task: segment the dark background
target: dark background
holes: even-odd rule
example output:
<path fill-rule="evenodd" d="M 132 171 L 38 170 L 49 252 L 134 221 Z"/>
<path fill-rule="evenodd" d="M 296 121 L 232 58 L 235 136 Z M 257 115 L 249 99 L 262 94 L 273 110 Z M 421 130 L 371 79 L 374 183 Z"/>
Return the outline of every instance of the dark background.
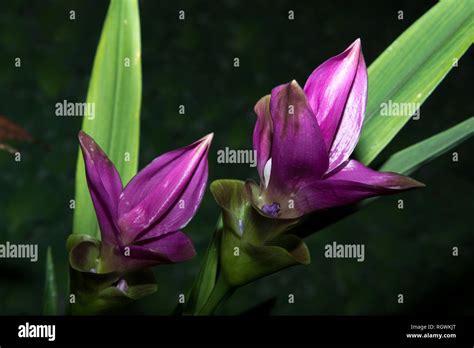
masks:
<path fill-rule="evenodd" d="M 140 1 L 142 35 L 143 81 L 140 168 L 165 151 L 185 145 L 214 130 L 216 135 L 210 155 L 210 181 L 219 178 L 256 178 L 256 170 L 245 165 L 216 164 L 217 151 L 228 146 L 235 149 L 250 149 L 254 122 L 253 107 L 257 100 L 277 85 L 295 79 L 302 84 L 316 66 L 344 49 L 359 36 L 362 40 L 363 51 L 368 65 L 402 32 L 437 1 L 172 1 Z M 472 212 L 473 174 L 473 140 L 456 147 L 460 162 L 451 162 L 451 151 L 411 175 L 428 186 L 424 189 L 380 199 L 363 211 L 307 239 L 313 264 L 289 269 L 240 289 L 220 313 L 239 313 L 276 296 L 275 314 L 414 314 L 419 313 L 474 314 Z M 0 7 L 0 112 L 23 126 L 34 136 L 50 146 L 51 152 L 40 146 L 27 146 L 19 164 L 7 153 L 0 153 L 0 242 L 35 243 L 40 244 L 40 259 L 35 265 L 26 260 L 0 260 L 0 314 L 36 314 L 41 313 L 46 246 L 52 245 L 62 300 L 67 292 L 67 257 L 65 242 L 73 224 L 69 201 L 73 197 L 80 118 L 59 118 L 54 115 L 54 104 L 63 100 L 84 102 L 94 56 L 107 7 L 108 1 L 83 0 L 79 1 L 3 1 Z M 472 83 L 474 72 L 471 49 L 425 103 L 419 121 L 409 123 L 379 158 L 378 163 L 396 151 L 456 124 L 473 114 Z M 196 274 L 219 212 L 208 191 L 198 213 L 186 229 L 195 243 L 199 255 L 190 262 L 155 268 L 159 283 L 158 293 L 123 309 L 127 313 L 167 314 L 174 308 L 178 295 L 190 286 Z M 324 244 L 333 242 L 366 244 L 366 262 L 324 258 Z M 186 21 L 178 21 L 179 9 L 186 10 Z M 287 21 L 288 10 L 295 10 L 295 21 Z M 22 68 L 14 68 L 15 57 L 22 58 Z M 179 104 L 186 105 L 186 115 L 178 115 Z M 76 10 L 76 21 L 69 21 L 69 10 Z M 240 68 L 233 68 L 233 57 L 240 57 Z M 397 210 L 397 201 L 404 199 L 405 210 Z M 289 293 L 295 294 L 295 304 L 287 304 Z M 397 20 L 397 10 L 404 10 L 404 21 Z M 404 293 L 405 304 L 397 304 L 397 296 Z M 452 257 L 453 246 L 459 247 L 460 256 Z"/>

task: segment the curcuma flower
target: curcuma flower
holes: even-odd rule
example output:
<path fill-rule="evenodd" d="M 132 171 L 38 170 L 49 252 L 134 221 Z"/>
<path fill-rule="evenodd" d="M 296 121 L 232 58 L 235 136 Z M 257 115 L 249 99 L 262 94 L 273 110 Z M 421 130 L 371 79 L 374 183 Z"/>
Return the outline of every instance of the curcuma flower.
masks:
<path fill-rule="evenodd" d="M 253 136 L 253 146 L 257 153 L 257 167 L 260 178 L 260 186 L 249 180 L 246 185 L 254 206 L 267 216 L 283 218 L 297 218 L 308 213 L 353 203 L 368 197 L 392 194 L 424 185 L 408 177 L 394 173 L 374 171 L 355 160 L 349 158 L 357 144 L 363 123 L 367 97 L 367 71 L 362 52 L 359 38 L 342 53 L 329 59 L 313 71 L 307 80 L 303 89 L 294 81 L 274 88 L 271 93 L 258 101 L 255 107 L 257 118 Z"/>
<path fill-rule="evenodd" d="M 123 273 L 135 271 L 159 264 L 181 262 L 191 258 L 196 254 L 191 240 L 181 230 L 193 217 L 202 199 L 208 176 L 207 154 L 213 135 L 208 135 L 194 143 L 183 148 L 168 152 L 158 157 L 136 175 L 124 189 L 116 168 L 96 142 L 84 132 L 79 132 L 79 138 L 85 164 L 88 185 L 100 228 L 102 238 L 100 243 L 82 238 L 82 243 L 71 242 L 71 265 L 81 271 L 100 273 L 118 272 Z"/>
<path fill-rule="evenodd" d="M 412 179 L 395 173 L 379 172 L 349 158 L 357 144 L 363 122 L 367 96 L 367 71 L 361 51 L 360 40 L 356 40 L 350 47 L 340 54 L 326 61 L 310 75 L 303 89 L 294 81 L 274 88 L 271 93 L 258 101 L 255 107 L 257 119 L 253 135 L 253 146 L 257 153 L 257 167 L 260 178 L 260 186 L 250 180 L 246 182 L 238 180 L 216 180 L 209 187 L 222 212 L 222 217 L 216 231 L 214 244 L 220 245 L 218 273 L 215 286 L 206 303 L 196 310 L 197 314 L 211 314 L 226 295 L 236 288 L 260 278 L 289 267 L 310 264 L 310 252 L 302 238 L 339 216 L 344 217 L 345 212 L 336 210 L 320 214 L 311 214 L 353 203 L 368 197 L 392 194 L 424 185 Z"/>

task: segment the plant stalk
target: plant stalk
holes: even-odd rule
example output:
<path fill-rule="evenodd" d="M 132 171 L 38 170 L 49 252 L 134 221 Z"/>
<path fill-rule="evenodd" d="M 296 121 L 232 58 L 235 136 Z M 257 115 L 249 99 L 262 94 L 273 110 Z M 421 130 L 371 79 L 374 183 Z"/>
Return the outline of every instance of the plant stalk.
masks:
<path fill-rule="evenodd" d="M 213 315 L 215 311 L 221 303 L 231 296 L 236 289 L 235 287 L 230 286 L 222 275 L 220 275 L 215 286 L 212 291 L 207 301 L 203 307 L 199 312 L 198 315 Z"/>

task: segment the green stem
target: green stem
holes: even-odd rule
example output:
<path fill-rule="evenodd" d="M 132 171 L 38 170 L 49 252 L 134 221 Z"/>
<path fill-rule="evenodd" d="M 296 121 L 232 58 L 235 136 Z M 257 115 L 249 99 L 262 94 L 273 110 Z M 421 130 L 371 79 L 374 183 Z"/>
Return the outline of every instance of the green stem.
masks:
<path fill-rule="evenodd" d="M 235 290 L 235 287 L 230 286 L 225 279 L 221 275 L 218 279 L 215 286 L 212 291 L 207 301 L 203 307 L 197 315 L 212 315 L 221 303 L 225 300 L 232 295 Z"/>
<path fill-rule="evenodd" d="M 184 308 L 179 308 L 179 305 L 174 313 L 177 315 L 181 314 L 188 315 L 197 315 L 208 299 L 216 283 L 216 279 L 218 278 L 218 270 L 219 256 L 221 247 L 220 242 L 222 230 L 222 217 L 219 217 L 215 230 L 204 257 L 199 272 L 189 293 L 189 300 Z"/>

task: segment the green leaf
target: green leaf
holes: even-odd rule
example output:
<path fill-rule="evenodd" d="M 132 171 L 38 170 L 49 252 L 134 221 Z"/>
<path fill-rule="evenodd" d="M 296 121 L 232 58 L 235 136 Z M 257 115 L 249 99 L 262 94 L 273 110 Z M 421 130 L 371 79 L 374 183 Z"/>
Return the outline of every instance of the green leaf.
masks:
<path fill-rule="evenodd" d="M 139 134 L 139 120 L 141 100 L 141 57 L 139 12 L 137 0 L 111 0 L 100 39 L 95 58 L 86 101 L 95 105 L 95 118 L 84 117 L 82 129 L 93 138 L 103 149 L 115 165 L 122 178 L 123 183 L 127 183 L 136 173 L 138 162 Z M 86 181 L 83 158 L 79 152 L 76 175 L 76 194 L 73 233 L 89 234 L 94 237 L 100 238 L 96 216 L 92 204 Z"/>
<path fill-rule="evenodd" d="M 408 175 L 416 170 L 428 162 L 448 151 L 455 146 L 470 138 L 474 132 L 474 116 L 459 124 L 451 128 L 422 141 L 394 154 L 381 166 L 380 170 L 385 171 L 391 171 Z"/>
<path fill-rule="evenodd" d="M 58 315 L 58 304 L 57 287 L 55 275 L 53 259 L 52 254 L 51 247 L 48 247 L 47 251 L 45 285 L 44 294 L 43 315 Z"/>
<path fill-rule="evenodd" d="M 473 0 L 447 0 L 438 3 L 412 25 L 385 50 L 371 65 L 368 70 L 369 76 L 368 101 L 365 120 L 361 136 L 355 154 L 356 158 L 365 164 L 372 162 L 376 157 L 395 136 L 409 120 L 411 116 L 382 116 L 382 103 L 423 103 L 470 46 L 473 40 Z"/>
<path fill-rule="evenodd" d="M 193 285 L 185 312 L 192 314 L 197 314 L 207 301 L 216 283 L 218 270 L 219 256 L 221 239 L 222 229 L 222 218 L 220 217 L 218 221 L 217 226 L 203 260 L 201 268 L 197 278 Z"/>

